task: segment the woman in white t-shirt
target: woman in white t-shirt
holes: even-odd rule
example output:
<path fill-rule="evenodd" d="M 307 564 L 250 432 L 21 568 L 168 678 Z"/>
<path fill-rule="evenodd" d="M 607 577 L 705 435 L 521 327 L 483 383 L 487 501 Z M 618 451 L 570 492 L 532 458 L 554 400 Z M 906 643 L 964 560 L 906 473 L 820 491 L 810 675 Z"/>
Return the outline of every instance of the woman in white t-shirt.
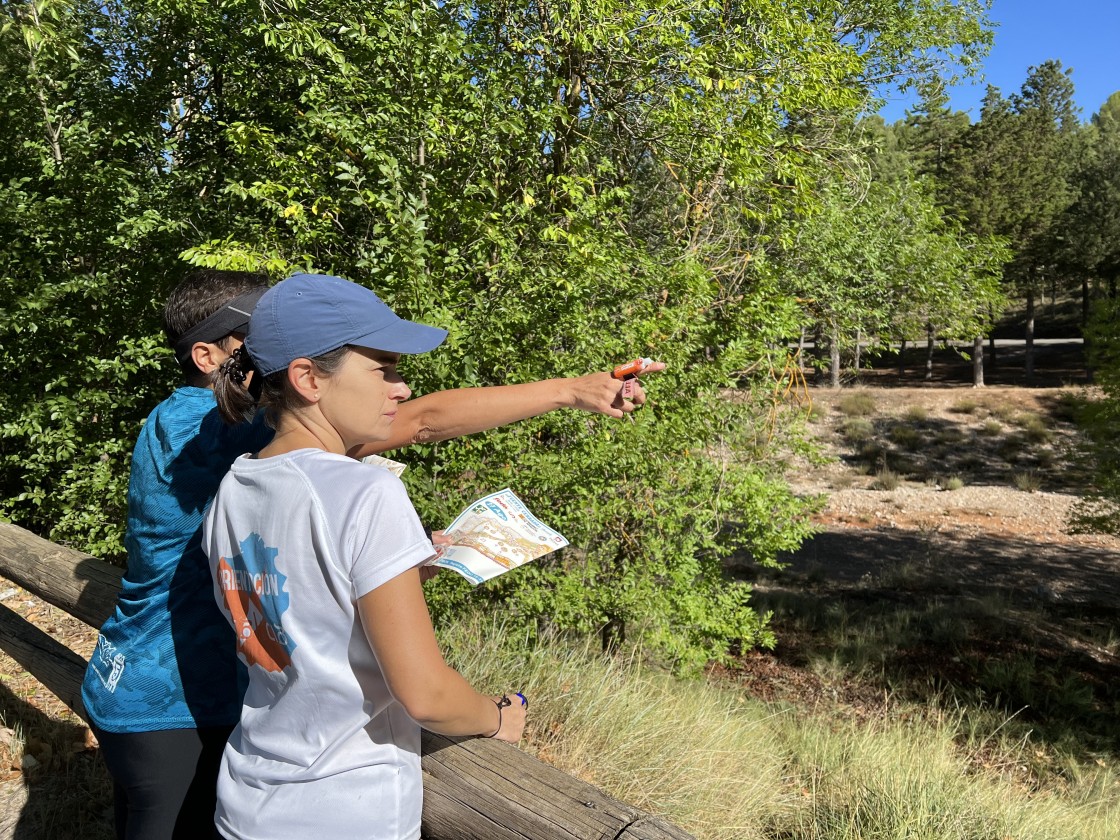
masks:
<path fill-rule="evenodd" d="M 215 390 L 224 418 L 234 423 L 262 404 L 277 433 L 264 450 L 237 458 L 205 518 L 203 544 L 211 559 L 217 602 L 237 633 L 239 653 L 250 669 L 240 722 L 225 749 L 218 785 L 217 827 L 224 837 L 248 840 L 319 837 L 409 839 L 419 837 L 421 808 L 420 727 L 448 735 L 480 735 L 518 743 L 525 725 L 526 699 L 515 692 L 493 698 L 478 693 L 441 658 L 423 595 L 419 566 L 435 553 L 400 481 L 389 471 L 361 464 L 345 455 L 357 445 L 388 438 L 398 405 L 411 394 L 395 368 L 400 354 L 427 352 L 445 340 L 445 331 L 399 319 L 372 291 L 336 277 L 296 274 L 267 291 L 254 310 L 243 349 L 223 365 Z"/>

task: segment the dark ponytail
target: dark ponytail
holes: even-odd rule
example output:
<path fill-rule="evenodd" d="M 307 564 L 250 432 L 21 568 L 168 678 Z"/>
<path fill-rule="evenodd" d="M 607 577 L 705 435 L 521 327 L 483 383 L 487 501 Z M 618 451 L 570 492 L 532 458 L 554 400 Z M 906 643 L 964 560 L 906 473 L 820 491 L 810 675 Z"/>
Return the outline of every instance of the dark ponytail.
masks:
<path fill-rule="evenodd" d="M 300 408 L 308 403 L 288 384 L 286 368 L 263 377 L 257 370 L 249 354 L 244 347 L 238 347 L 212 375 L 213 387 L 220 415 L 225 422 L 232 425 L 252 420 L 258 410 L 264 408 L 268 425 L 275 429 L 281 413 Z M 328 377 L 336 374 L 350 351 L 350 347 L 344 346 L 310 359 L 320 374 Z"/>
<path fill-rule="evenodd" d="M 237 348 L 212 374 L 212 382 L 219 413 L 223 420 L 230 425 L 252 420 L 256 412 L 261 390 L 261 376 L 256 370 L 248 353 L 243 346 Z M 250 386 L 245 388 L 245 382 L 251 373 Z"/>

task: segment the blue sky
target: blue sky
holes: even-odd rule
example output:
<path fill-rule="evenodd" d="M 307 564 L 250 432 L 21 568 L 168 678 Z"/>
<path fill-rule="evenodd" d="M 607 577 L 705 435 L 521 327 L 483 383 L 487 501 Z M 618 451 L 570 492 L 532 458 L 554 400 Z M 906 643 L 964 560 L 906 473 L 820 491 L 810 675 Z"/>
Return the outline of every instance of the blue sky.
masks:
<path fill-rule="evenodd" d="M 999 88 L 1004 97 L 1019 92 L 1030 68 L 1050 59 L 1058 59 L 1064 68 L 1072 68 L 1076 103 L 1081 109 L 1080 120 L 1087 121 L 1120 86 L 1120 0 L 994 0 L 990 17 L 995 25 L 993 48 L 983 67 L 984 79 L 949 91 L 951 109 L 968 112 L 974 122 L 979 119 L 981 101 L 988 83 Z M 914 104 L 913 98 L 902 98 L 895 91 L 879 114 L 889 123 L 904 117 L 906 108 Z"/>

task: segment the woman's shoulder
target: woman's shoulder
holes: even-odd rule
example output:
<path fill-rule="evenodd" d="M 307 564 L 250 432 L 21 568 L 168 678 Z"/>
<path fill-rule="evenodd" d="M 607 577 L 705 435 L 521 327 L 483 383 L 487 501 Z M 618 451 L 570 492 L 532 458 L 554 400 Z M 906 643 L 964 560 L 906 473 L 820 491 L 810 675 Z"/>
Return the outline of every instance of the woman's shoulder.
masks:
<path fill-rule="evenodd" d="M 312 449 L 306 449 L 292 453 L 292 463 L 319 483 L 324 483 L 329 487 L 335 484 L 351 491 L 359 486 L 392 491 L 399 489 L 403 492 L 403 485 L 398 477 L 387 469 L 362 462 L 348 456 Z"/>

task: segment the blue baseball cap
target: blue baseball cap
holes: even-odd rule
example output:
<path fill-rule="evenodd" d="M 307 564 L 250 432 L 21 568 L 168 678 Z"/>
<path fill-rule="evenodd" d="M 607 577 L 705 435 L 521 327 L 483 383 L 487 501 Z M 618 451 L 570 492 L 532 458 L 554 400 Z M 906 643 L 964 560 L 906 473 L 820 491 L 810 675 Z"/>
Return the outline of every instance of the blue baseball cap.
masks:
<path fill-rule="evenodd" d="M 448 334 L 445 330 L 400 319 L 372 290 L 335 276 L 296 273 L 266 291 L 254 309 L 249 322 L 245 346 L 260 374 L 265 376 L 284 369 L 296 358 L 311 358 L 347 345 L 396 353 L 414 354 L 430 351 L 441 344 Z"/>

